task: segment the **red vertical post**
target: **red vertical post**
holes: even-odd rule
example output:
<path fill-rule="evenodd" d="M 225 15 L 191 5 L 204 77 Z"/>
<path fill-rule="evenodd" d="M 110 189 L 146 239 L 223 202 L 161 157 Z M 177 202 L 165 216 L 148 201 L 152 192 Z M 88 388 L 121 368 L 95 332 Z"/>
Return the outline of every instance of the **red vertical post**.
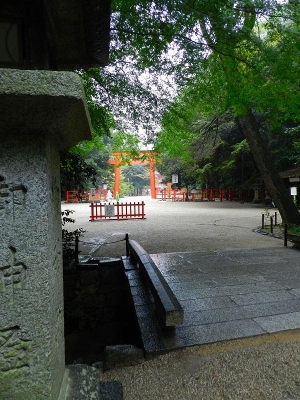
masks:
<path fill-rule="evenodd" d="M 118 221 L 119 219 L 119 203 L 118 201 L 115 205 L 115 206 L 117 210 L 116 214 Z"/>
<path fill-rule="evenodd" d="M 149 164 L 150 168 L 150 183 L 151 197 L 152 199 L 156 199 L 156 195 L 155 180 L 155 170 L 154 166 L 155 164 L 154 162 L 150 162 Z"/>
<path fill-rule="evenodd" d="M 94 203 L 90 204 L 91 212 L 90 221 L 92 221 L 93 223 L 94 219 L 94 215 L 93 204 Z"/>
<path fill-rule="evenodd" d="M 114 191 L 113 195 L 114 193 L 114 199 L 116 196 L 117 191 L 119 194 L 120 192 L 120 167 L 118 166 L 116 166 L 115 171 L 115 180 Z"/>

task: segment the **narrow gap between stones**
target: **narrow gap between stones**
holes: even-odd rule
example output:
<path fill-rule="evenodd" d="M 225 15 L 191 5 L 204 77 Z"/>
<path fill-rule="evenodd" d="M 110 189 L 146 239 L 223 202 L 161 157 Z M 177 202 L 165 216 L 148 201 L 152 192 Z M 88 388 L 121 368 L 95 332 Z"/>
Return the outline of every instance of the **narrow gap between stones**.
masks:
<path fill-rule="evenodd" d="M 118 259 L 103 261 L 92 259 L 95 265 L 90 269 L 77 271 L 73 268 L 64 270 L 65 344 L 66 364 L 80 363 L 91 365 L 103 361 L 104 350 L 106 346 L 128 344 L 141 347 L 131 294 L 127 277 L 126 277 L 122 260 Z"/>

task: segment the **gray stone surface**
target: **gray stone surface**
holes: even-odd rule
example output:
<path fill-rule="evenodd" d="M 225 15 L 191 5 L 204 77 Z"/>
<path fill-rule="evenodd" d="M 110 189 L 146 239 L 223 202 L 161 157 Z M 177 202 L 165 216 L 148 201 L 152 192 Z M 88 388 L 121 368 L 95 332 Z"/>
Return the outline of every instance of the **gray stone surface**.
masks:
<path fill-rule="evenodd" d="M 52 135 L 57 147 L 66 148 L 73 146 L 80 141 L 91 138 L 91 127 L 84 93 L 81 81 L 78 75 L 72 72 L 38 71 L 32 71 L 0 69 L 0 79 L 1 83 L 0 90 L 0 136 L 1 144 L 7 133 L 21 135 L 35 135 L 39 136 L 48 135 Z"/>
<path fill-rule="evenodd" d="M 199 252 L 163 254 L 151 254 L 152 258 L 175 294 L 184 310 L 184 319 L 182 324 L 173 329 L 162 329 L 155 321 L 153 304 L 146 299 L 147 293 L 145 288 L 138 285 L 137 271 L 128 271 L 129 284 L 134 283 L 131 287 L 141 336 L 147 359 L 168 351 L 186 347 L 260 335 L 286 330 L 300 328 L 300 307 L 299 288 L 295 280 L 293 284 L 290 276 L 298 277 L 300 273 L 300 264 L 299 255 L 293 251 L 287 255 L 286 250 L 283 246 L 280 250 L 261 250 L 264 264 L 259 262 L 259 250 L 255 251 L 255 262 L 251 259 L 249 251 L 240 251 L 236 250 L 213 253 Z M 290 266 L 283 268 L 280 260 L 284 257 L 288 258 Z M 287 281 L 280 281 L 285 277 Z"/>
<path fill-rule="evenodd" d="M 123 390 L 122 383 L 118 381 L 104 381 L 99 383 L 99 400 L 122 400 L 123 398 Z"/>
<path fill-rule="evenodd" d="M 275 332 L 292 329 L 296 329 L 300 327 L 300 311 L 294 312 L 277 315 L 271 315 L 262 317 L 254 318 L 254 321 L 266 331 L 270 333 Z"/>
<path fill-rule="evenodd" d="M 73 365 L 67 365 L 66 368 L 67 379 L 66 382 L 66 397 L 58 400 L 100 400 L 99 385 L 99 370 L 93 367 L 87 365 L 79 364 L 75 364 Z"/>
<path fill-rule="evenodd" d="M 276 291 L 266 291 L 262 293 L 255 293 L 255 292 L 250 294 L 230 296 L 230 297 L 235 303 L 239 305 L 254 304 L 267 303 L 275 301 L 291 300 L 295 299 L 295 295 L 286 290 L 278 290 Z"/>
<path fill-rule="evenodd" d="M 117 367 L 135 365 L 139 363 L 144 359 L 144 355 L 143 350 L 133 345 L 119 345 L 107 346 L 105 347 L 104 356 L 103 368 L 106 370 Z"/>
<path fill-rule="evenodd" d="M 0 398 L 5 400 L 44 399 L 58 399 L 65 373 L 64 340 L 62 255 L 60 205 L 60 172 L 59 149 L 74 144 L 79 140 L 89 137 L 90 129 L 83 92 L 79 77 L 72 73 L 65 73 L 42 71 L 0 70 L 0 215 L 0 394 Z"/>
<path fill-rule="evenodd" d="M 60 199 L 59 155 L 54 143 L 44 136 L 27 135 L 26 140 L 21 136 L 8 134 L 6 140 L 1 142 L 0 151 L 0 193 L 0 299 L 0 336 L 1 340 L 0 369 L 1 379 L 0 398 L 18 400 L 34 396 L 40 399 L 57 398 L 64 373 L 63 304 Z"/>
<path fill-rule="evenodd" d="M 141 298 L 136 294 L 139 290 L 144 298 L 150 289 L 152 295 L 154 299 L 155 309 L 157 317 L 163 324 L 165 326 L 173 326 L 181 324 L 183 320 L 183 310 L 175 295 L 159 270 L 144 249 L 135 241 L 129 240 L 130 259 L 134 265 L 138 265 L 139 273 L 145 285 L 143 288 L 140 286 L 132 289 L 132 295 L 136 298 Z"/>

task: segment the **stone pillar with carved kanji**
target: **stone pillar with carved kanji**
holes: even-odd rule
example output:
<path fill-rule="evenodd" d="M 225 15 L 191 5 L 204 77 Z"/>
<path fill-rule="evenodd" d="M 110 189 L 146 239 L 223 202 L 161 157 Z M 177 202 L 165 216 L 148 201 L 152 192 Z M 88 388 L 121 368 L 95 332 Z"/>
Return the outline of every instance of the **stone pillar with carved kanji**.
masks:
<path fill-rule="evenodd" d="M 10 70 L 2 69 L 0 73 L 0 270 L 0 398 L 17 400 L 32 399 L 58 399 L 62 390 L 65 371 L 63 317 L 63 280 L 62 261 L 59 156 L 60 149 L 70 147 L 81 140 L 90 138 L 91 132 L 83 91 L 79 77 L 70 72 L 34 71 Z"/>

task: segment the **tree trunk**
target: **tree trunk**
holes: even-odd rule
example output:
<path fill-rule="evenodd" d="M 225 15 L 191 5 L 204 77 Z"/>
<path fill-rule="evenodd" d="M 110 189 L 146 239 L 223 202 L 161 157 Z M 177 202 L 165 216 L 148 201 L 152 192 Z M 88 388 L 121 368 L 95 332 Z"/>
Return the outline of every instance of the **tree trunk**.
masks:
<path fill-rule="evenodd" d="M 257 123 L 251 110 L 248 110 L 247 114 L 240 115 L 236 118 L 238 125 L 245 136 L 261 174 L 263 180 L 268 191 L 278 210 L 281 215 L 282 220 L 288 224 L 296 224 L 300 225 L 300 215 L 287 188 L 286 188 L 275 167 L 271 155 L 264 142 L 259 132 Z"/>

